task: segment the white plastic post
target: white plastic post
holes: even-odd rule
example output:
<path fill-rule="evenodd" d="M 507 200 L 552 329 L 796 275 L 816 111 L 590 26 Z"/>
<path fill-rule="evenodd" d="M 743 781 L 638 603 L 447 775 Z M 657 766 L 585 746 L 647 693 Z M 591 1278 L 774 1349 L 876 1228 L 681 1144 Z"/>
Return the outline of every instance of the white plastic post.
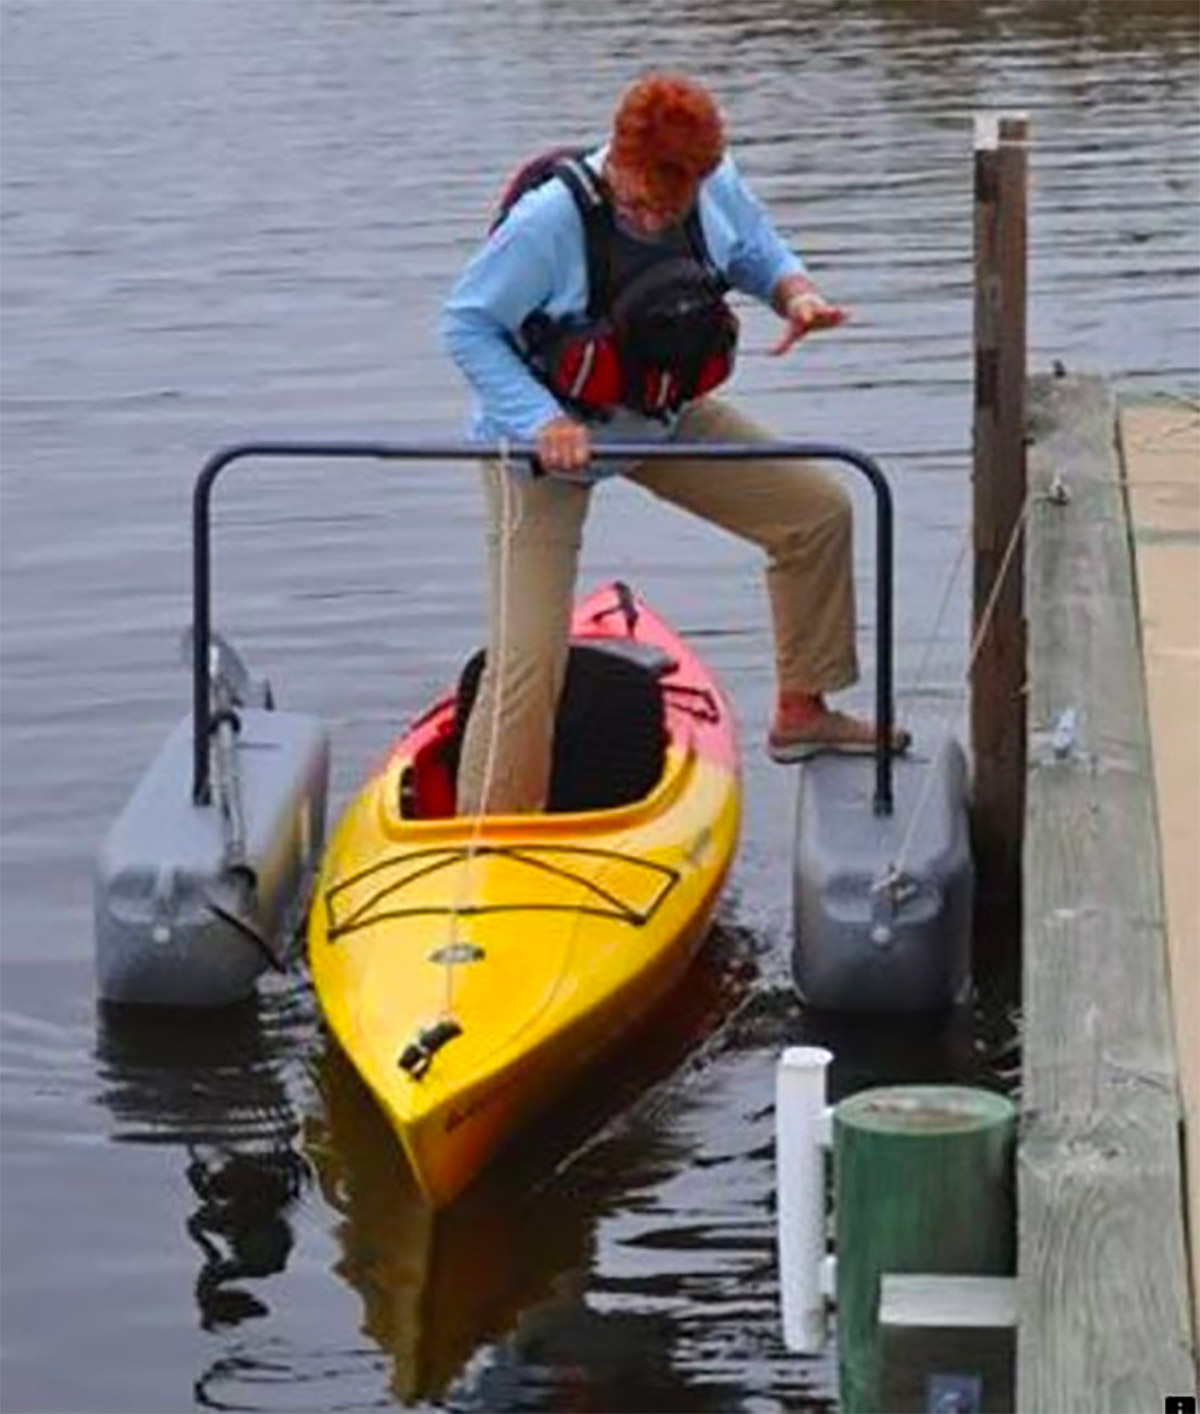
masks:
<path fill-rule="evenodd" d="M 826 1232 L 824 1154 L 821 1142 L 822 1119 L 826 1106 L 827 1069 L 834 1056 L 821 1047 L 790 1047 L 785 1050 L 776 1069 L 776 1164 L 779 1268 L 784 1341 L 789 1350 L 812 1355 L 822 1351 L 826 1337 L 826 1299 L 822 1291 L 822 1267 L 826 1257 Z"/>

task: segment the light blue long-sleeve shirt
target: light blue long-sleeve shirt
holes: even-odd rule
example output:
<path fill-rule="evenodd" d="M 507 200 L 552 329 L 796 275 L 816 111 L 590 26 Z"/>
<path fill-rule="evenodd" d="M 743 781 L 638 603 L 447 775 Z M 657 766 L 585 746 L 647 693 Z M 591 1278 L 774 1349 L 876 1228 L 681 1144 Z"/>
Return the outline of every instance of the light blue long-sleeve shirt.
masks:
<path fill-rule="evenodd" d="M 440 328 L 443 342 L 477 395 L 470 430 L 474 440 L 534 441 L 541 427 L 564 411 L 552 392 L 535 377 L 517 350 L 518 331 L 531 312 L 543 311 L 554 320 L 587 312 L 587 266 L 583 223 L 573 198 L 562 181 L 549 181 L 525 194 L 464 268 L 443 310 Z M 763 208 L 742 179 L 731 156 L 727 156 L 699 189 L 699 216 L 710 257 L 733 288 L 767 303 L 781 278 L 804 272 L 803 262 L 780 240 Z M 615 417 L 592 428 L 593 439 L 605 442 L 660 440 L 671 435 L 675 419 L 665 422 L 620 409 Z M 605 153 L 603 147 L 585 160 L 599 172 Z M 612 464 L 592 464 L 591 475 L 618 469 Z"/>

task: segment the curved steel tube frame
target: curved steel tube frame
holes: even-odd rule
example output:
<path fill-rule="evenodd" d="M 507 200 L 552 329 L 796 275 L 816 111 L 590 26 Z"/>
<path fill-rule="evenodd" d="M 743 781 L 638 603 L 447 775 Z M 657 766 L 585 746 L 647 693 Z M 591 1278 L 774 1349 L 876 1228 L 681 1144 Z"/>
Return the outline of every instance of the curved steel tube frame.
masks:
<path fill-rule="evenodd" d="M 263 441 L 231 445 L 210 456 L 196 480 L 193 497 L 193 801 L 200 806 L 210 800 L 209 755 L 211 720 L 209 680 L 210 606 L 210 507 L 212 487 L 220 472 L 232 462 L 253 457 L 400 460 L 482 460 L 506 458 L 532 461 L 536 449 L 528 445 L 499 446 L 466 442 L 436 443 Z M 701 453 L 706 460 L 737 461 L 786 458 L 841 462 L 864 474 L 870 482 L 876 497 L 876 723 L 874 812 L 889 816 L 893 810 L 890 740 L 893 716 L 892 665 L 893 508 L 890 487 L 878 464 L 865 453 L 839 445 L 782 441 L 747 444 L 629 444 L 594 447 L 595 460 L 695 459 Z"/>

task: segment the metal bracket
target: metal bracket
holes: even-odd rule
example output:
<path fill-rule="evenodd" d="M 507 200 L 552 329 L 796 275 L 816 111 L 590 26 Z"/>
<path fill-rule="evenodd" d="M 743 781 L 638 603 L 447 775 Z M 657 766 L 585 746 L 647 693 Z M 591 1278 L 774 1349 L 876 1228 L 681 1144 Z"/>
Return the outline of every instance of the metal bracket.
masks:
<path fill-rule="evenodd" d="M 1055 472 L 1048 490 L 1045 496 L 1046 501 L 1056 506 L 1065 506 L 1071 503 L 1071 495 L 1068 487 L 1060 473 Z"/>
<path fill-rule="evenodd" d="M 929 1377 L 927 1384 L 926 1414 L 978 1414 L 982 1407 L 982 1380 L 978 1375 L 955 1374 L 934 1374 Z"/>

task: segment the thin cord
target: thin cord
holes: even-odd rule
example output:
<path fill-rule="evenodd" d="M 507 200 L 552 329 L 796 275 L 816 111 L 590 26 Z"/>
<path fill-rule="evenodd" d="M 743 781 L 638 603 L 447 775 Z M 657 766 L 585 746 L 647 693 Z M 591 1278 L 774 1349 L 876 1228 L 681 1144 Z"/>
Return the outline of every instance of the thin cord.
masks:
<path fill-rule="evenodd" d="M 940 723 L 941 733 L 947 731 L 962 706 L 975 664 L 991 626 L 997 604 L 1032 506 L 1036 500 L 1045 499 L 1044 494 L 1030 491 L 1026 496 L 1009 538 L 986 604 L 981 614 L 971 643 L 963 686 L 952 700 Z M 922 790 L 911 813 L 902 842 L 885 883 L 890 883 L 902 874 L 920 820 L 929 801 L 935 779 L 931 761 L 926 767 Z M 959 560 L 965 555 L 965 535 Z"/>
<path fill-rule="evenodd" d="M 941 601 L 925 644 L 920 662 L 911 682 L 911 690 L 915 692 L 923 683 L 932 653 L 950 604 L 953 591 L 966 558 L 966 552 L 969 541 L 969 533 L 964 533 L 959 539 L 959 546 L 955 561 L 947 578 Z"/>
<path fill-rule="evenodd" d="M 499 461 L 488 466 L 499 477 L 500 513 L 498 558 L 497 611 L 499 623 L 495 647 L 496 661 L 487 665 L 492 681 L 492 699 L 483 777 L 478 808 L 474 816 L 451 920 L 451 943 L 447 967 L 444 1009 L 447 1016 L 453 1013 L 455 966 L 457 954 L 459 919 L 474 878 L 474 867 L 495 774 L 503 704 L 504 671 L 507 659 L 510 564 L 512 542 L 524 518 L 524 498 L 518 495 L 516 515 L 513 509 L 514 494 L 518 490 L 512 474 L 508 439 L 503 437 L 499 441 Z"/>

